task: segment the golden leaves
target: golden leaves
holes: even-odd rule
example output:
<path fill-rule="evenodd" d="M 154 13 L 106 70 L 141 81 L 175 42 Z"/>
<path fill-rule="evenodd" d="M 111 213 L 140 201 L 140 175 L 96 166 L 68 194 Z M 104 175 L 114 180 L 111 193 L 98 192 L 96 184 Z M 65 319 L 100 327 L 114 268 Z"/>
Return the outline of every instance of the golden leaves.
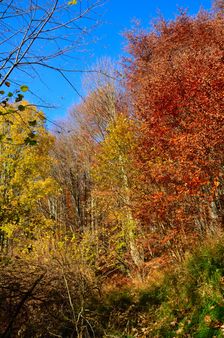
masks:
<path fill-rule="evenodd" d="M 77 0 L 72 0 L 68 2 L 68 5 L 76 5 L 77 4 Z"/>

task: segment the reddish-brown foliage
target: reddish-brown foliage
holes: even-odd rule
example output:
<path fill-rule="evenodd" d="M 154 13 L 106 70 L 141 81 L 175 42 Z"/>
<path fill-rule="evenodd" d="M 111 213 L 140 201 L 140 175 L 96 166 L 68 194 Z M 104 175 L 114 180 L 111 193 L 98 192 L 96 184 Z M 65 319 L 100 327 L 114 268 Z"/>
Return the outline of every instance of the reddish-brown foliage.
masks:
<path fill-rule="evenodd" d="M 210 225 L 219 222 L 224 206 L 217 207 L 221 199 L 223 179 L 224 149 L 224 120 L 223 111 L 224 69 L 223 65 L 224 29 L 222 12 L 211 15 L 201 12 L 195 19 L 182 14 L 173 22 L 167 23 L 160 21 L 156 26 L 155 32 L 138 34 L 128 33 L 129 48 L 132 58 L 126 63 L 127 85 L 132 94 L 136 115 L 142 124 L 138 150 L 135 155 L 141 174 L 139 178 L 140 184 L 137 193 L 136 213 L 144 225 L 149 225 L 154 232 L 160 229 L 165 235 L 168 229 L 177 228 L 183 239 L 189 231 L 203 232 Z"/>

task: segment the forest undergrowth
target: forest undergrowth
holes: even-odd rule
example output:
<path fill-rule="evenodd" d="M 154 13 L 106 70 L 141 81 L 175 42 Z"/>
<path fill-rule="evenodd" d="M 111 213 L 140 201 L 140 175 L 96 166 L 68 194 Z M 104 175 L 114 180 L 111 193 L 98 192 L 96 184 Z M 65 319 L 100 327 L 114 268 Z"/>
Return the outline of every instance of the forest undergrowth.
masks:
<path fill-rule="evenodd" d="M 200 248 L 191 253 L 186 254 L 182 262 L 172 266 L 172 271 L 167 267 L 152 269 L 146 279 L 141 279 L 136 276 L 129 277 L 123 273 L 116 273 L 112 276 L 97 276 L 94 270 L 80 264 L 71 253 L 63 251 L 49 255 L 32 257 L 27 256 L 1 260 L 1 277 L 0 284 L 1 296 L 0 309 L 1 337 L 97 337 L 121 337 L 125 338 L 168 337 L 196 337 L 200 338 L 223 337 L 224 329 L 224 235 L 219 233 L 219 238 L 207 239 Z"/>

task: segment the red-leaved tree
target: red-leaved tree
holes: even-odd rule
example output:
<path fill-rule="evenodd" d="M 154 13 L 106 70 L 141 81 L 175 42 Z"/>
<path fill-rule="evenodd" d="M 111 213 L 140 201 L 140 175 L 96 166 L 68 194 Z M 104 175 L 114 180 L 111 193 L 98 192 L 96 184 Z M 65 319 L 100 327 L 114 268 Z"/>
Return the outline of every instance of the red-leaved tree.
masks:
<path fill-rule="evenodd" d="M 224 213 L 224 169 L 224 118 L 223 114 L 224 70 L 223 64 L 224 30 L 223 12 L 220 10 L 213 14 L 201 12 L 195 19 L 182 13 L 175 21 L 167 23 L 160 19 L 153 32 L 127 33 L 131 57 L 126 63 L 127 85 L 132 96 L 136 115 L 141 123 L 141 130 L 138 148 L 134 155 L 140 172 L 136 193 L 137 199 L 135 210 L 138 217 L 151 233 L 159 233 L 164 235 L 160 244 L 167 245 L 178 243 L 188 244 L 191 239 L 208 231 L 213 231 L 221 223 Z"/>

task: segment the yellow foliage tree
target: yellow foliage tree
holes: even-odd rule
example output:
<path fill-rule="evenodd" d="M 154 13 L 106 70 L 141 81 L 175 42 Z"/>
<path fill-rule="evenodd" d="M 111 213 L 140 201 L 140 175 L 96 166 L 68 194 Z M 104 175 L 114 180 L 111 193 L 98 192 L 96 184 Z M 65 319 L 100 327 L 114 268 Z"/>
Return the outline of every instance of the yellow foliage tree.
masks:
<path fill-rule="evenodd" d="M 26 238 L 30 239 L 36 237 L 53 224 L 48 212 L 43 212 L 43 205 L 47 206 L 47 199 L 56 193 L 57 188 L 54 181 L 50 176 L 52 163 L 49 151 L 53 143 L 53 138 L 47 131 L 45 127 L 45 118 L 43 113 L 38 111 L 33 105 L 21 101 L 17 104 L 0 107 L 0 207 L 0 240 L 1 249 L 3 250 L 9 238 L 19 241 Z"/>
<path fill-rule="evenodd" d="M 114 122 L 111 123 L 108 129 L 108 133 L 104 140 L 100 145 L 99 151 L 96 157 L 96 162 L 93 171 L 93 177 L 95 184 L 95 194 L 98 200 L 99 205 L 104 208 L 104 212 L 107 216 L 107 222 L 115 225 L 114 229 L 117 229 L 117 240 L 116 244 L 118 248 L 124 247 L 129 249 L 133 262 L 138 266 L 142 263 L 142 258 L 136 244 L 135 235 L 137 227 L 137 223 L 132 214 L 132 210 L 131 206 L 132 202 L 132 189 L 136 175 L 136 171 L 132 162 L 130 154 L 136 145 L 136 127 L 133 121 L 124 115 L 118 114 Z"/>

